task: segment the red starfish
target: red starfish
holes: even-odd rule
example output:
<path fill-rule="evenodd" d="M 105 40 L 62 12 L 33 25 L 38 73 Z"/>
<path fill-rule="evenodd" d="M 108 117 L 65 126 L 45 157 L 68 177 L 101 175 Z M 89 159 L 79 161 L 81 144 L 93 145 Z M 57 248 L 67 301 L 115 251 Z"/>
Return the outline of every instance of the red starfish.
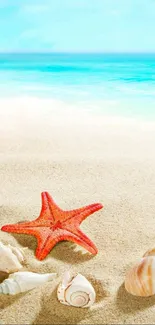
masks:
<path fill-rule="evenodd" d="M 59 241 L 68 240 L 80 245 L 86 249 L 93 254 L 97 254 L 98 250 L 91 240 L 81 231 L 79 227 L 82 221 L 90 215 L 103 207 L 100 203 L 92 204 L 82 208 L 69 211 L 64 211 L 58 207 L 48 192 L 44 192 L 41 194 L 42 198 L 42 208 L 39 217 L 33 221 L 20 223 L 21 224 L 6 225 L 1 228 L 2 231 L 10 232 L 15 233 L 20 233 L 32 235 L 36 237 L 38 241 L 38 246 L 36 250 L 36 256 L 39 260 L 43 260 L 48 254 L 51 250 Z"/>

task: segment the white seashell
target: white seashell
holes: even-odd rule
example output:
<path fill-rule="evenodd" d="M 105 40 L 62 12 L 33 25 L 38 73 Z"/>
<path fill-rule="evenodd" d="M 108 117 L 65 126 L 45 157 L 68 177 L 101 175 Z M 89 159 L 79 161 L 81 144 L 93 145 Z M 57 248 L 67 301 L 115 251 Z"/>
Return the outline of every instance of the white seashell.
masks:
<path fill-rule="evenodd" d="M 21 269 L 23 264 L 25 260 L 25 256 L 23 250 L 19 248 L 11 246 L 12 245 L 4 245 L 1 241 L 0 244 L 0 271 L 8 273 L 12 273 L 17 271 Z"/>
<path fill-rule="evenodd" d="M 0 284 L 0 293 L 4 294 L 8 294 L 13 295 L 31 290 L 36 287 L 43 284 L 44 283 L 50 281 L 54 279 L 56 275 L 56 273 L 38 274 L 39 273 L 27 272 L 17 272 L 12 274 Z"/>
<path fill-rule="evenodd" d="M 129 270 L 129 271 L 126 276 L 125 281 L 125 289 L 131 294 L 137 296 L 141 296 L 146 297 L 151 296 L 155 294 L 155 256 L 146 256 L 142 258 L 141 258 L 133 268 Z"/>
<path fill-rule="evenodd" d="M 57 294 L 58 299 L 62 304 L 69 305 L 76 307 L 84 307 L 82 308 L 90 307 L 95 302 L 96 294 L 94 289 L 91 284 L 85 277 L 80 274 L 79 274 L 72 279 L 72 278 L 69 273 L 70 272 L 65 272 L 64 277 L 62 281 L 58 287 Z"/>

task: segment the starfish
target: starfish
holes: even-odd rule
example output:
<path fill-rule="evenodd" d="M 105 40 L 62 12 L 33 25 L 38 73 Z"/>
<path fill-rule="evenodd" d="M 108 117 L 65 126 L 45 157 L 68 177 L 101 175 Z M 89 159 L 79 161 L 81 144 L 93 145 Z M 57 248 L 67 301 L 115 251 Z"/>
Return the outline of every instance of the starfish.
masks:
<path fill-rule="evenodd" d="M 91 253 L 95 255 L 98 251 L 96 247 L 90 239 L 80 230 L 80 223 L 90 215 L 100 209 L 104 207 L 99 203 L 92 204 L 78 209 L 68 211 L 64 211 L 58 207 L 48 192 L 41 192 L 42 202 L 42 206 L 40 214 L 38 218 L 32 221 L 8 225 L 4 225 L 1 229 L 2 231 L 21 234 L 26 234 L 35 236 L 37 238 L 38 244 L 36 251 L 36 256 L 39 260 L 43 260 L 57 243 L 61 241 L 66 240 L 71 241 L 82 246 Z"/>

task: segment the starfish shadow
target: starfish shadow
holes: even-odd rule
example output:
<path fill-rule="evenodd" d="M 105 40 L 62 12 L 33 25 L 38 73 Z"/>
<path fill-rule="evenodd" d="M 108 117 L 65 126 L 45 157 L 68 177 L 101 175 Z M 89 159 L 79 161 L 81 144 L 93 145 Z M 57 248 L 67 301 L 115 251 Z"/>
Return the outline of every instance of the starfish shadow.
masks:
<path fill-rule="evenodd" d="M 53 249 L 50 253 L 50 254 L 48 255 L 57 260 L 60 260 L 66 263 L 73 264 L 73 265 L 85 262 L 90 260 L 95 256 L 87 252 L 83 251 L 81 247 L 73 243 L 66 241 L 62 241 L 64 242 L 59 242 Z"/>
<path fill-rule="evenodd" d="M 10 235 L 12 235 L 20 245 L 24 247 L 28 247 L 31 250 L 35 251 L 37 246 L 37 241 L 35 237 L 34 236 L 26 235 L 27 234 L 22 234 L 10 233 Z"/>
<path fill-rule="evenodd" d="M 146 308 L 150 308 L 150 307 L 155 305 L 155 296 L 149 297 L 137 297 L 130 294 L 125 290 L 124 283 L 123 283 L 118 290 L 117 294 L 116 303 L 117 307 L 125 314 L 135 313 L 135 312 L 146 309 Z"/>
<path fill-rule="evenodd" d="M 87 252 L 82 251 L 81 247 L 73 243 L 67 241 L 63 241 L 58 243 L 57 244 L 51 251 L 48 255 L 47 258 L 51 257 L 57 260 L 60 260 L 66 263 L 72 264 L 76 264 L 91 260 L 91 259 L 95 256 Z M 37 241 L 34 236 L 31 236 L 23 234 L 18 234 L 12 233 L 11 235 L 15 238 L 20 245 L 24 247 L 28 247 L 29 249 L 34 251 L 34 256 L 37 245 Z"/>

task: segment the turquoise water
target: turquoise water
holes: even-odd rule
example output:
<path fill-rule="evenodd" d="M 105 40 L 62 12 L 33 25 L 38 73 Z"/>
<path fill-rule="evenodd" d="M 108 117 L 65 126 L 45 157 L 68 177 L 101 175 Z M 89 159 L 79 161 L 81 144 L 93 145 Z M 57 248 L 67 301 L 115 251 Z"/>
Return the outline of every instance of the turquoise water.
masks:
<path fill-rule="evenodd" d="M 49 97 L 75 103 L 85 104 L 89 108 L 102 111 L 107 114 L 120 114 L 126 116 L 139 116 L 151 118 L 155 118 L 155 54 L 62 54 L 0 54 L 0 96 L 14 96 L 23 95 Z"/>

